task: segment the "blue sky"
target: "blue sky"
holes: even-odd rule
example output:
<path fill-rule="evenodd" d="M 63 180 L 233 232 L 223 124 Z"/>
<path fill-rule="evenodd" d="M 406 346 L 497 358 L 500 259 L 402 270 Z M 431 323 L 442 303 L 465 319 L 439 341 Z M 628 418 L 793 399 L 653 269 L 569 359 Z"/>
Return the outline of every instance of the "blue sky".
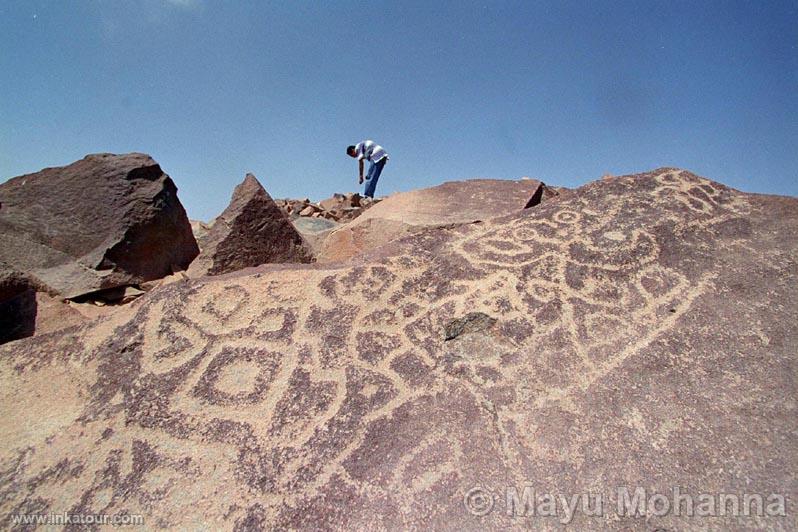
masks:
<path fill-rule="evenodd" d="M 379 195 L 470 177 L 535 177 L 553 185 L 576 186 L 606 174 L 634 173 L 662 166 L 679 166 L 747 191 L 798 195 L 798 1 L 490 1 L 282 2 L 219 0 L 6 0 L 0 3 L 0 180 L 77 160 L 88 153 L 141 151 L 151 154 L 177 182 L 181 199 L 192 218 L 211 219 L 226 206 L 233 188 L 251 170 L 274 197 L 329 197 L 333 192 L 356 190 L 356 163 L 343 153 L 347 144 L 371 137 L 392 155 L 378 187 Z"/>

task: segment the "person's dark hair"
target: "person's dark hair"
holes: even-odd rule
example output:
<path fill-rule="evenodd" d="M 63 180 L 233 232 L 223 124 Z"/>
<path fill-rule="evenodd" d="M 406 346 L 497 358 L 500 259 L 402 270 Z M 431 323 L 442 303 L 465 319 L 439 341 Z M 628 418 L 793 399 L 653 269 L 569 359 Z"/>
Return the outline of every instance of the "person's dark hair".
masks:
<path fill-rule="evenodd" d="M 355 145 L 351 145 L 347 147 L 346 152 L 349 155 L 353 153 L 355 151 L 356 147 Z"/>

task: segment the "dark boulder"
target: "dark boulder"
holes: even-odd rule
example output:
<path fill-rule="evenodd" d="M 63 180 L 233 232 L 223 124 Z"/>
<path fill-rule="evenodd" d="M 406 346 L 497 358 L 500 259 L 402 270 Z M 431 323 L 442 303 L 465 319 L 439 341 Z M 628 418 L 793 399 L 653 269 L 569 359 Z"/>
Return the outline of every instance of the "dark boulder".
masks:
<path fill-rule="evenodd" d="M 176 185 L 153 159 L 146 154 L 132 153 L 127 155 L 95 154 L 64 167 L 48 168 L 36 173 L 15 177 L 0 186 L 0 260 L 8 264 L 11 269 L 25 273 L 41 290 L 67 298 L 72 298 L 99 290 L 138 283 L 167 276 L 175 269 L 186 269 L 198 251 L 185 211 L 178 199 Z"/>
<path fill-rule="evenodd" d="M 306 263 L 312 261 L 312 254 L 308 245 L 294 227 L 287 216 L 266 191 L 253 174 L 247 174 L 243 182 L 235 188 L 230 204 L 214 222 L 202 239 L 200 254 L 188 270 L 189 276 L 217 275 L 267 263 Z"/>

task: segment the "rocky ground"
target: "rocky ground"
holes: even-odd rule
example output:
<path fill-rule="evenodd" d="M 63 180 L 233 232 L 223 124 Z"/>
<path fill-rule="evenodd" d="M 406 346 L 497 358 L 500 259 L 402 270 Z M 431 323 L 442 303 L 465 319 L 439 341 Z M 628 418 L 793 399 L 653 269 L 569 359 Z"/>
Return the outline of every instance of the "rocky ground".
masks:
<path fill-rule="evenodd" d="M 362 197 L 359 193 L 336 193 L 332 197 L 314 203 L 309 199 L 281 199 L 275 200 L 277 205 L 288 215 L 293 218 L 301 217 L 322 218 L 339 222 L 352 221 L 370 207 L 380 202 L 381 198 Z"/>
<path fill-rule="evenodd" d="M 463 182 L 415 196 L 394 195 L 348 223 L 304 216 L 267 217 L 313 256 L 314 262 L 231 266 L 231 271 L 179 274 L 145 283 L 143 295 L 103 316 L 0 346 L 0 514 L 61 513 L 142 514 L 147 528 L 296 529 L 559 529 L 566 523 L 577 529 L 795 529 L 798 468 L 798 358 L 798 240 L 798 199 L 747 194 L 681 170 L 664 168 L 649 173 L 603 179 L 559 195 L 538 182 Z M 229 228 L 254 227 L 225 214 L 201 231 L 199 249 L 215 230 L 212 242 L 264 242 L 265 234 Z M 282 210 L 249 176 L 225 213 Z M 715 511 L 661 511 L 663 497 L 673 502 L 675 488 L 695 499 L 714 497 Z M 720 514 L 719 494 L 762 497 L 762 506 Z M 0 280 L 0 293 L 13 302 L 31 286 L 11 269 Z M 644 491 L 642 516 L 618 510 L 619 488 Z M 320 260 L 320 251 L 344 234 L 352 243 L 341 256 Z M 561 504 L 540 506 L 544 496 L 582 497 L 571 516 Z M 496 205 L 509 194 L 498 186 L 522 190 L 515 201 Z"/>

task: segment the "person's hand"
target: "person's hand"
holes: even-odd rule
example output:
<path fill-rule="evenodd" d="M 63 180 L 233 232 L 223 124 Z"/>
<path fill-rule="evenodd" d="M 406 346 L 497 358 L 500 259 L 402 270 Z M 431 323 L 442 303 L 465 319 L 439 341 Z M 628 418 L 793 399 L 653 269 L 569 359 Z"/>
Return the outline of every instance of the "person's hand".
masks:
<path fill-rule="evenodd" d="M 364 180 L 363 177 L 360 177 L 359 180 L 359 184 L 363 184 Z"/>

